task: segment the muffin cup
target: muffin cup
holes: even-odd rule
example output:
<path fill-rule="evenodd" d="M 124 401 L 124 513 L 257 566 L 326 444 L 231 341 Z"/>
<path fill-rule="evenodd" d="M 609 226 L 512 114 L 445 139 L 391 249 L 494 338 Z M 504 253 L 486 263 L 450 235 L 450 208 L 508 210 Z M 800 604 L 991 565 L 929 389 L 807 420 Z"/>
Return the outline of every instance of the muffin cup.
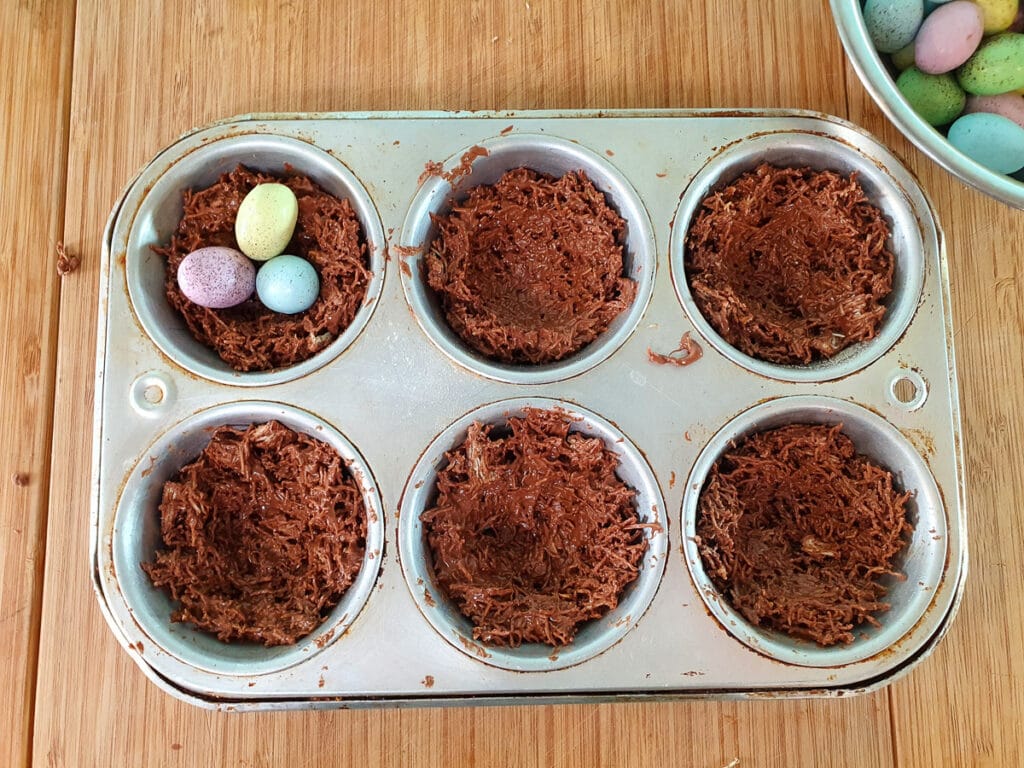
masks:
<path fill-rule="evenodd" d="M 573 666 L 596 656 L 616 643 L 640 620 L 658 589 L 668 552 L 668 538 L 664 503 L 653 472 L 637 448 L 612 424 L 594 413 L 568 402 L 540 397 L 511 399 L 485 405 L 462 416 L 437 436 L 421 455 L 408 480 L 401 501 L 398 536 L 403 574 L 418 608 L 437 632 L 454 647 L 470 656 L 493 666 L 516 671 L 550 671 Z M 473 421 L 504 426 L 510 417 L 522 417 L 527 408 L 562 409 L 574 422 L 574 431 L 601 438 L 607 448 L 617 454 L 620 462 L 616 475 L 636 492 L 636 506 L 641 521 L 661 526 L 646 530 L 647 549 L 641 562 L 638 578 L 626 588 L 617 607 L 601 618 L 584 623 L 571 644 L 557 649 L 543 644 L 524 644 L 517 648 L 486 645 L 473 639 L 473 625 L 446 596 L 435 580 L 431 553 L 419 515 L 435 502 L 437 473 L 446 465 L 445 454 L 463 442 Z"/>
<path fill-rule="evenodd" d="M 920 299 L 924 281 L 924 254 L 920 224 L 902 188 L 880 164 L 846 143 L 820 134 L 800 132 L 774 132 L 752 136 L 733 144 L 711 159 L 696 175 L 683 194 L 675 216 L 670 243 L 670 261 L 674 286 L 686 313 L 702 335 L 724 356 L 754 373 L 788 382 L 818 382 L 843 378 L 871 364 L 892 347 L 910 325 Z M 726 341 L 702 314 L 693 297 L 685 267 L 686 238 L 704 199 L 765 162 L 778 167 L 809 167 L 815 170 L 832 170 L 847 176 L 854 172 L 869 201 L 881 210 L 891 229 L 888 245 L 895 258 L 892 292 L 885 301 L 886 312 L 875 338 L 843 349 L 832 358 L 805 365 L 786 365 L 760 360 L 741 351 Z"/>
<path fill-rule="evenodd" d="M 370 319 L 383 285 L 385 240 L 379 216 L 364 186 L 342 163 L 323 150 L 299 140 L 268 134 L 251 133 L 226 137 L 208 143 L 182 156 L 173 158 L 142 200 L 131 226 L 125 262 L 127 286 L 133 310 L 146 333 L 165 355 L 189 372 L 213 381 L 236 386 L 255 386 L 275 384 L 296 379 L 329 363 L 351 345 Z M 330 345 L 306 360 L 284 368 L 259 372 L 239 372 L 231 368 L 211 349 L 194 338 L 181 317 L 168 303 L 165 293 L 166 261 L 151 248 L 168 244 L 183 215 L 183 192 L 189 189 L 204 189 L 215 183 L 222 174 L 234 170 L 240 163 L 251 169 L 279 175 L 284 173 L 286 165 L 309 177 L 332 196 L 349 201 L 359 221 L 366 244 L 370 278 L 365 297 L 351 324 Z"/>
<path fill-rule="evenodd" d="M 943 501 L 927 465 L 907 439 L 890 423 L 862 407 L 846 401 L 818 396 L 791 396 L 771 400 L 747 410 L 728 422 L 710 441 L 697 458 L 685 489 L 682 512 L 685 558 L 698 591 L 710 611 L 733 636 L 752 649 L 777 660 L 801 666 L 837 667 L 861 661 L 885 652 L 898 643 L 925 643 L 928 638 L 913 632 L 928 609 L 946 570 L 948 542 Z M 853 441 L 857 451 L 892 473 L 897 487 L 914 492 L 906 507 L 913 530 L 908 545 L 895 559 L 894 568 L 906 575 L 905 581 L 889 575 L 882 580 L 889 592 L 882 600 L 891 604 L 890 610 L 878 614 L 880 629 L 867 624 L 855 627 L 853 644 L 822 647 L 812 641 L 794 638 L 784 633 L 755 626 L 732 607 L 707 575 L 695 541 L 698 501 L 713 464 L 736 443 L 748 435 L 791 424 L 843 424 L 843 433 Z"/>
<path fill-rule="evenodd" d="M 462 158 L 469 158 L 470 147 L 449 158 L 438 175 L 429 176 L 421 186 L 406 215 L 401 238 L 402 251 L 413 255 L 403 257 L 402 281 L 408 301 L 419 324 L 431 340 L 454 362 L 480 375 L 500 381 L 519 384 L 549 383 L 580 375 L 610 357 L 636 329 L 653 291 L 657 257 L 652 225 L 641 200 L 626 178 L 606 160 L 575 142 L 550 136 L 523 134 L 490 139 L 479 144 L 488 154 L 477 156 L 466 170 Z M 557 362 L 536 365 L 510 364 L 490 360 L 474 350 L 449 327 L 439 298 L 426 282 L 424 257 L 439 230 L 430 217 L 446 215 L 454 202 L 464 199 L 472 187 L 495 184 L 506 171 L 522 167 L 559 178 L 572 171 L 583 171 L 626 224 L 623 254 L 625 274 L 636 282 L 639 290 L 631 306 L 613 320 L 604 332 L 581 350 Z"/>
<path fill-rule="evenodd" d="M 104 570 L 104 588 L 108 600 L 123 599 L 138 626 L 156 648 L 193 667 L 217 674 L 254 676 L 279 671 L 309 658 L 343 635 L 367 601 L 379 571 L 384 541 L 382 504 L 372 474 L 358 450 L 338 431 L 309 412 L 281 404 L 262 402 L 239 402 L 212 407 L 194 414 L 162 434 L 138 460 L 126 480 L 117 507 L 108 543 L 113 568 Z M 243 427 L 273 420 L 328 444 L 340 454 L 361 490 L 367 521 L 366 546 L 362 566 L 352 584 L 321 625 L 293 645 L 269 647 L 247 642 L 226 643 L 190 624 L 171 622 L 170 615 L 177 605 L 163 589 L 155 588 L 140 564 L 151 561 L 162 544 L 159 505 L 164 484 L 185 465 L 194 461 L 209 442 L 213 430 L 224 425 Z"/>

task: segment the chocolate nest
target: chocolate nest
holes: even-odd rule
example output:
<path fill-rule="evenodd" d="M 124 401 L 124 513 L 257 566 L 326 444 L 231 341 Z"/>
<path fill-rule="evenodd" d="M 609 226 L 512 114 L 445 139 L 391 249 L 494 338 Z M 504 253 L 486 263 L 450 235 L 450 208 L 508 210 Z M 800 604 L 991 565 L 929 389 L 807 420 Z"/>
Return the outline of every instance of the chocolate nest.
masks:
<path fill-rule="evenodd" d="M 856 177 L 805 168 L 777 168 L 764 163 L 704 200 L 688 234 L 685 267 L 693 298 L 704 317 L 729 344 L 758 359 L 781 364 L 805 364 L 829 358 L 853 344 L 875 338 L 886 312 L 885 302 L 892 290 L 895 258 L 886 245 L 891 232 L 882 212 L 868 201 Z"/>
<path fill-rule="evenodd" d="M 363 564 L 367 522 L 360 490 L 340 455 L 331 446 L 273 421 L 241 429 L 218 427 L 200 456 L 165 483 L 159 508 L 163 547 L 142 567 L 156 587 L 166 589 L 180 605 L 171 615 L 172 622 L 188 622 L 226 642 L 245 641 L 271 646 L 292 644 L 318 627 L 352 584 Z"/>
<path fill-rule="evenodd" d="M 232 369 L 242 372 L 263 371 L 295 365 L 315 355 L 337 338 L 352 322 L 363 301 L 370 278 L 367 248 L 359 222 L 348 200 L 334 198 L 307 177 L 286 167 L 286 173 L 280 177 L 249 170 L 241 165 L 204 190 L 184 192 L 184 214 L 168 246 L 153 249 L 166 260 L 165 294 L 170 305 L 181 315 L 195 340 L 215 351 Z M 276 313 L 263 305 L 255 294 L 241 305 L 224 309 L 205 308 L 190 302 L 181 292 L 177 282 L 177 267 L 191 251 L 208 246 L 238 247 L 233 230 L 240 202 L 255 185 L 270 182 L 286 184 L 296 195 L 299 207 L 294 235 L 284 252 L 302 257 L 313 265 L 320 279 L 320 295 L 307 311 L 291 315 Z"/>
<path fill-rule="evenodd" d="M 523 167 L 506 172 L 495 184 L 471 189 L 466 200 L 454 206 L 448 215 L 434 217 L 439 232 L 425 258 L 428 284 L 439 296 L 448 324 L 471 348 L 489 359 L 516 364 L 553 363 L 577 352 L 602 334 L 614 319 L 631 305 L 637 293 L 636 283 L 624 275 L 623 246 L 625 223 L 583 172 L 571 172 L 556 179 Z"/>
<path fill-rule="evenodd" d="M 465 440 L 446 455 L 447 465 L 437 473 L 437 502 L 421 515 L 438 585 L 473 624 L 473 638 L 492 645 L 516 647 L 523 643 L 541 643 L 556 647 L 571 644 L 582 622 L 601 617 L 616 607 L 626 587 L 636 579 L 646 547 L 644 531 L 649 526 L 638 519 L 634 492 L 615 475 L 620 460 L 600 439 L 571 431 L 572 422 L 563 412 L 528 408 L 523 417 L 509 417 L 506 430 L 474 422 Z"/>
<path fill-rule="evenodd" d="M 854 641 L 853 629 L 864 623 L 881 626 L 876 615 L 889 609 L 883 577 L 905 578 L 896 570 L 895 559 L 905 547 L 912 529 L 907 519 L 906 503 L 912 494 L 895 489 L 892 474 L 858 453 L 840 426 L 791 425 L 752 435 L 727 451 L 712 467 L 698 502 L 696 540 L 706 573 L 730 605 L 756 626 L 773 629 L 826 646 Z"/>

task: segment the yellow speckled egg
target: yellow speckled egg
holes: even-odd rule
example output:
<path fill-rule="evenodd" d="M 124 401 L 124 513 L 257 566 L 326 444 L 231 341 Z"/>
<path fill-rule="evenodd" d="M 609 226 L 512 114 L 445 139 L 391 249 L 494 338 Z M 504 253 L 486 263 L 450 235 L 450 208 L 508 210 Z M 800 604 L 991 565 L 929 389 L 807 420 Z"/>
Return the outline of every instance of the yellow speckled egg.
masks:
<path fill-rule="evenodd" d="M 1019 0 L 974 0 L 975 4 L 981 7 L 984 18 L 984 31 L 986 35 L 1007 30 L 1014 21 L 1019 7 Z"/>
<path fill-rule="evenodd" d="M 235 224 L 235 235 L 240 250 L 251 259 L 258 261 L 266 261 L 283 253 L 291 239 L 297 222 L 298 206 L 294 193 L 285 185 L 278 183 L 266 183 L 255 186 L 245 197 L 239 207 Z"/>

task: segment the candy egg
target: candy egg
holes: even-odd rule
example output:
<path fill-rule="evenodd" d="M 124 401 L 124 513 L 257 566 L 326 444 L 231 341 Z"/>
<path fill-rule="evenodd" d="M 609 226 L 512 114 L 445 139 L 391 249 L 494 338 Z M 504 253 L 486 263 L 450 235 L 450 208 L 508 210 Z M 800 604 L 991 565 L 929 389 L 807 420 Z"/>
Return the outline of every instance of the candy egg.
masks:
<path fill-rule="evenodd" d="M 295 314 L 304 311 L 313 305 L 319 294 L 319 280 L 316 270 L 308 261 L 294 255 L 279 255 L 263 264 L 256 277 L 256 291 L 261 302 L 271 310 L 285 314 Z"/>
<path fill-rule="evenodd" d="M 182 293 L 189 301 L 204 307 L 221 309 L 235 306 L 247 300 L 254 290 L 256 279 L 256 270 L 253 264 L 245 255 L 234 249 L 225 247 L 204 247 L 189 253 L 180 263 L 177 270 L 177 281 Z"/>
<path fill-rule="evenodd" d="M 1001 173 L 1012 173 L 1024 167 L 1024 129 L 1009 119 L 1000 115 L 985 113 L 974 113 L 961 116 L 950 128 L 948 138 L 954 147 L 984 166 Z"/>
<path fill-rule="evenodd" d="M 863 10 L 864 21 L 868 32 L 876 48 L 884 53 L 894 53 L 912 41 L 922 21 L 924 13 L 923 0 L 867 0 Z"/>
<path fill-rule="evenodd" d="M 962 112 L 966 96 L 951 74 L 931 75 L 921 72 L 917 67 L 911 67 L 902 73 L 897 80 L 897 86 L 914 110 L 928 123 L 935 126 L 947 124 L 953 120 Z"/>
<path fill-rule="evenodd" d="M 891 59 L 894 66 L 901 72 L 907 69 L 915 64 L 915 43 L 911 42 L 891 55 Z"/>
<path fill-rule="evenodd" d="M 996 95 L 1024 88 L 1024 34 L 1006 32 L 995 36 L 984 41 L 975 53 L 957 71 L 957 78 L 965 91 L 978 95 Z"/>
<path fill-rule="evenodd" d="M 1009 31 L 1020 33 L 1020 32 L 1024 32 L 1024 6 L 1021 6 L 1018 10 L 1016 17 L 1009 27 Z"/>
<path fill-rule="evenodd" d="M 1012 93 L 993 96 L 976 96 L 972 95 L 967 98 L 965 113 L 972 113 L 983 112 L 1001 115 L 1012 120 L 1024 128 L 1024 96 Z"/>
<path fill-rule="evenodd" d="M 930 74 L 942 74 L 950 71 L 967 61 L 980 44 L 983 34 L 983 15 L 980 7 L 969 0 L 956 0 L 938 8 L 924 20 L 917 34 L 914 51 L 914 62 L 921 71 Z"/>
<path fill-rule="evenodd" d="M 984 18 L 984 34 L 989 35 L 1007 30 L 1015 19 L 1019 6 L 1019 0 L 973 0 L 981 8 Z"/>
<path fill-rule="evenodd" d="M 277 183 L 266 183 L 255 186 L 243 199 L 236 214 L 235 233 L 239 248 L 253 260 L 266 261 L 282 253 L 292 238 L 297 219 L 298 209 L 296 196 L 287 186 Z"/>

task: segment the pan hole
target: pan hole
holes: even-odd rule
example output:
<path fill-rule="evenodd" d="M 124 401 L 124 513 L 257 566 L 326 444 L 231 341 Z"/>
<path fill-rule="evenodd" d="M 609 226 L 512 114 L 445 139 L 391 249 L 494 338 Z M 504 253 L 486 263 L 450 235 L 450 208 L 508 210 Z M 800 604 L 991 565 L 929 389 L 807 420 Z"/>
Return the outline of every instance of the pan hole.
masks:
<path fill-rule="evenodd" d="M 166 373 L 158 371 L 151 371 L 136 378 L 130 388 L 129 399 L 134 409 L 143 416 L 156 416 L 165 410 L 173 401 L 175 392 L 173 381 Z"/>
<path fill-rule="evenodd" d="M 890 379 L 889 398 L 893 405 L 907 411 L 912 411 L 922 407 L 927 397 L 927 384 L 923 377 L 914 369 L 905 369 L 898 372 Z"/>

